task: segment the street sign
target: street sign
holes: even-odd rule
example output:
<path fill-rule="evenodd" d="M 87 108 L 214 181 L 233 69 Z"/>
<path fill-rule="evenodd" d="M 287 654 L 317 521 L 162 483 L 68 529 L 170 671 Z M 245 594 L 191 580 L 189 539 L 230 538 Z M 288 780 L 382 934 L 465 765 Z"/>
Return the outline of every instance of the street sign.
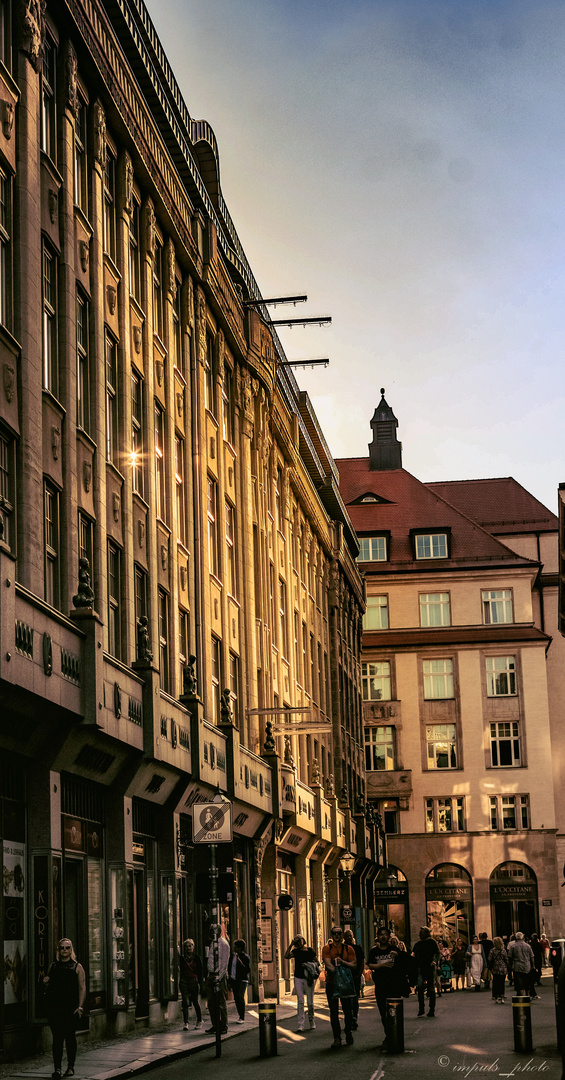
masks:
<path fill-rule="evenodd" d="M 194 844 L 203 843 L 212 844 L 232 842 L 232 820 L 231 813 L 232 807 L 231 803 L 197 803 L 193 805 L 193 840 Z"/>

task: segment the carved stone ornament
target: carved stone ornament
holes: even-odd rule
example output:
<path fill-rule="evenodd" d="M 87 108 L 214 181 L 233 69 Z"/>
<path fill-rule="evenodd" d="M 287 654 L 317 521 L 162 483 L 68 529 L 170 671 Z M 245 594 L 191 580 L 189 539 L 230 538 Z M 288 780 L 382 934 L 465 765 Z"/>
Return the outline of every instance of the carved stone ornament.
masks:
<path fill-rule="evenodd" d="M 273 725 L 271 720 L 267 720 L 265 726 L 265 739 L 263 749 L 265 753 L 272 753 L 276 751 L 276 745 L 273 733 Z"/>
<path fill-rule="evenodd" d="M 4 392 L 7 402 L 10 404 L 13 400 L 15 388 L 15 370 L 14 365 L 6 361 L 3 366 L 3 380 Z"/>
<path fill-rule="evenodd" d="M 126 213 L 131 214 L 133 210 L 134 171 L 131 158 L 127 152 L 124 155 L 124 209 Z"/>
<path fill-rule="evenodd" d="M 183 668 L 183 696 L 190 697 L 196 696 L 197 692 L 197 683 L 195 667 L 196 661 L 196 655 L 189 655 L 187 664 Z"/>
<path fill-rule="evenodd" d="M 164 371 L 164 364 L 162 360 L 155 360 L 155 369 L 157 382 L 159 387 L 162 387 L 163 383 Z"/>
<path fill-rule="evenodd" d="M 187 290 L 188 322 L 192 330 L 194 327 L 194 286 L 191 276 L 188 279 L 188 286 Z"/>
<path fill-rule="evenodd" d="M 60 443 L 61 437 L 60 428 L 56 426 L 52 426 L 51 431 L 51 446 L 53 459 L 57 461 L 59 457 L 60 447 Z"/>
<path fill-rule="evenodd" d="M 172 239 L 169 238 L 166 250 L 166 263 L 167 285 L 168 291 L 174 301 L 176 299 L 177 291 L 176 264 L 175 249 Z"/>
<path fill-rule="evenodd" d="M 284 824 L 282 819 L 277 818 L 275 822 L 274 830 L 275 834 L 275 841 L 280 842 L 284 833 Z"/>
<path fill-rule="evenodd" d="M 168 555 L 167 546 L 163 543 L 160 550 L 161 556 L 161 565 L 163 570 L 167 570 Z"/>
<path fill-rule="evenodd" d="M 28 57 L 35 71 L 39 72 L 43 55 L 43 44 L 45 29 L 45 15 L 46 3 L 42 0 L 26 0 L 23 10 L 22 31 L 22 50 Z"/>
<path fill-rule="evenodd" d="M 135 352 L 139 355 L 141 351 L 142 343 L 142 327 L 138 324 L 133 324 L 133 340 Z"/>
<path fill-rule="evenodd" d="M 206 362 L 206 351 L 207 347 L 206 336 L 206 305 L 204 293 L 200 288 L 197 288 L 196 296 L 197 324 L 197 350 L 199 363 L 204 366 Z"/>
<path fill-rule="evenodd" d="M 152 661 L 152 653 L 149 647 L 149 642 L 148 621 L 147 616 L 140 616 L 137 636 L 137 659 L 143 661 Z"/>
<path fill-rule="evenodd" d="M 42 648 L 43 662 L 44 674 L 51 677 L 53 669 L 53 661 L 52 640 L 50 635 L 45 631 L 43 635 Z"/>
<path fill-rule="evenodd" d="M 228 687 L 222 691 L 220 698 L 220 725 L 227 725 L 232 723 L 231 700 L 231 693 Z"/>
<path fill-rule="evenodd" d="M 149 199 L 146 204 L 145 217 L 145 243 L 148 256 L 153 260 L 156 252 L 156 220 L 153 202 Z"/>
<path fill-rule="evenodd" d="M 78 116 L 79 107 L 78 86 L 77 82 L 78 70 L 77 54 L 71 41 L 69 40 L 66 46 L 66 53 L 65 60 L 67 84 L 67 100 L 69 107 L 74 115 Z"/>
<path fill-rule="evenodd" d="M 115 682 L 114 687 L 114 710 L 115 716 L 118 720 L 121 716 L 122 712 L 122 693 L 121 688 L 117 682 Z"/>
<path fill-rule="evenodd" d="M 89 245 L 86 240 L 82 239 L 79 243 L 79 252 L 80 262 L 83 273 L 87 272 L 89 264 Z"/>
<path fill-rule="evenodd" d="M 310 783 L 313 785 L 320 785 L 320 774 L 319 765 L 317 760 L 313 760 L 311 765 L 310 776 Z"/>
<path fill-rule="evenodd" d="M 176 395 L 177 413 L 180 421 L 183 419 L 184 409 L 184 391 L 178 391 Z"/>
<path fill-rule="evenodd" d="M 56 219 L 57 215 L 58 201 L 58 192 L 53 189 L 49 189 L 48 196 L 49 217 L 52 224 L 55 224 Z"/>
<path fill-rule="evenodd" d="M 184 592 L 186 591 L 187 577 L 187 571 L 186 566 L 182 565 L 181 564 L 179 573 L 180 575 L 180 581 L 181 591 Z"/>
<path fill-rule="evenodd" d="M 114 492 L 112 496 L 113 517 L 116 522 L 119 520 L 120 506 L 121 501 L 120 496 L 117 492 Z"/>
<path fill-rule="evenodd" d="M 91 587 L 90 581 L 89 562 L 87 558 L 81 557 L 79 559 L 78 588 L 77 593 L 73 598 L 73 604 L 76 609 L 83 608 L 92 608 L 94 604 L 94 593 Z"/>
<path fill-rule="evenodd" d="M 225 338 L 222 330 L 219 330 L 215 339 L 215 358 L 216 376 L 222 381 L 224 377 L 225 367 Z"/>
<path fill-rule="evenodd" d="M 107 285 L 107 299 L 109 311 L 111 316 L 115 314 L 117 302 L 117 290 L 116 286 L 112 285 Z"/>
<path fill-rule="evenodd" d="M 145 538 L 145 522 L 139 518 L 138 523 L 138 539 L 139 547 L 143 549 Z"/>
<path fill-rule="evenodd" d="M 102 169 L 106 169 L 107 155 L 106 126 L 105 111 L 99 99 L 94 102 L 93 111 L 94 154 L 94 156 Z"/>
<path fill-rule="evenodd" d="M 4 136 L 8 141 L 11 138 L 15 116 L 15 109 L 14 102 L 10 99 L 2 99 L 2 111 L 1 115 L 2 121 L 2 128 Z"/>
<path fill-rule="evenodd" d="M 91 487 L 92 475 L 92 465 L 91 461 L 87 460 L 83 460 L 83 485 L 85 492 L 89 492 Z"/>

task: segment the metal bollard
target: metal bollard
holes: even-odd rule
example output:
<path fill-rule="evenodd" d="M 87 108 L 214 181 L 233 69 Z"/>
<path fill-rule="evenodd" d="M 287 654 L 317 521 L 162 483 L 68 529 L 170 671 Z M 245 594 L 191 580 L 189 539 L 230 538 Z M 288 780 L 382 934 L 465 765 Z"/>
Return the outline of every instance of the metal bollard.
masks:
<path fill-rule="evenodd" d="M 259 1021 L 260 1057 L 268 1057 L 277 1056 L 276 1003 L 261 1003 L 258 1005 Z"/>
<path fill-rule="evenodd" d="M 386 1012 L 387 1020 L 386 1041 L 388 1052 L 392 1054 L 399 1054 L 404 1053 L 404 1030 L 403 1001 L 402 997 L 386 998 Z"/>
<path fill-rule="evenodd" d="M 515 1051 L 519 1053 L 529 1053 L 533 1050 L 532 1037 L 531 1014 L 531 1004 L 529 996 L 512 997 L 513 1015 L 514 1045 Z"/>

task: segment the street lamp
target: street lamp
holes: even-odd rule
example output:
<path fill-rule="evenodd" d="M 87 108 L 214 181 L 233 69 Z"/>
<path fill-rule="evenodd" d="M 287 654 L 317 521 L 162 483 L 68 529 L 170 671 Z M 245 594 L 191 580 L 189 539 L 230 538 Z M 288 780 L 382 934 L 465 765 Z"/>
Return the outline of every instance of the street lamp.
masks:
<path fill-rule="evenodd" d="M 348 882 L 348 892 L 349 896 L 348 900 L 350 907 L 352 904 L 352 899 L 351 878 L 355 864 L 355 857 L 351 852 L 347 851 L 340 857 L 340 868 L 344 877 L 345 877 Z"/>

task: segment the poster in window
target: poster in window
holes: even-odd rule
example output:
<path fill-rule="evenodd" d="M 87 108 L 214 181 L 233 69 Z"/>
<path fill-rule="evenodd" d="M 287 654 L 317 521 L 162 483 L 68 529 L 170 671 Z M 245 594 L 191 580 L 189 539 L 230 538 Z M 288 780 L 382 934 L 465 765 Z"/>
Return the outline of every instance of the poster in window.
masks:
<path fill-rule="evenodd" d="M 25 975 L 27 963 L 25 933 L 25 908 L 24 904 L 25 886 L 25 847 L 23 843 L 5 840 L 3 846 L 4 944 L 4 1005 L 19 1004 L 26 1000 L 26 984 Z"/>

